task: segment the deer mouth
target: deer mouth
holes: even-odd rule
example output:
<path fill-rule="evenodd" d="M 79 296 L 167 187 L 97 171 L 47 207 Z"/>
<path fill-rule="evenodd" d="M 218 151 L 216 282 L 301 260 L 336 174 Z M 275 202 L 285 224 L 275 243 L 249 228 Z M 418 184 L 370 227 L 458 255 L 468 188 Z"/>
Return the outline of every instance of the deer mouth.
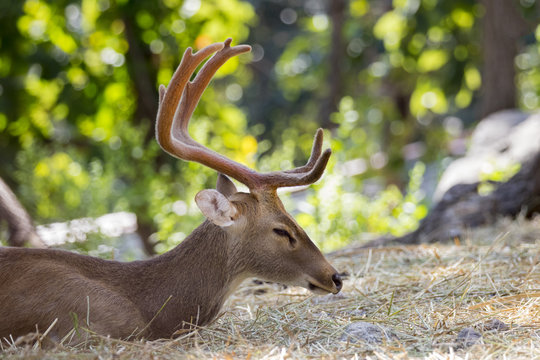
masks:
<path fill-rule="evenodd" d="M 325 295 L 331 293 L 337 293 L 337 291 L 331 291 L 324 288 L 318 285 L 317 285 L 310 281 L 308 281 L 308 285 L 307 288 L 312 292 L 319 295 Z"/>

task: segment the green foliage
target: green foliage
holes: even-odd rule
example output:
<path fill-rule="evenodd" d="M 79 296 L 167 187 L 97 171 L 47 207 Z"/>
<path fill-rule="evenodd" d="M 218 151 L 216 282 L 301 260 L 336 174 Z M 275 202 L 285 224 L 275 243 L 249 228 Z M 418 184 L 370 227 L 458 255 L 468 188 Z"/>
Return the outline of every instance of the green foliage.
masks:
<path fill-rule="evenodd" d="M 345 20 L 340 25 L 344 44 L 339 50 L 341 75 L 328 73 L 334 44 L 332 19 L 322 1 L 292 2 L 251 2 L 239 0 L 162 0 L 147 2 L 128 0 L 67 0 L 25 0 L 0 3 L 0 154 L 0 175 L 16 186 L 16 192 L 38 224 L 121 211 L 136 212 L 139 224 L 159 239 L 159 252 L 178 244 L 203 218 L 192 200 L 200 189 L 214 187 L 216 172 L 197 164 L 179 161 L 162 152 L 152 137 L 157 105 L 157 86 L 169 81 L 185 48 L 191 46 L 196 50 L 231 36 L 235 43 L 249 43 L 265 51 L 232 59 L 219 71 L 197 107 L 190 132 L 196 140 L 229 157 L 265 172 L 298 166 L 310 151 L 312 136 L 318 127 L 332 128 L 326 139 L 334 154 L 325 177 L 304 196 L 284 195 L 287 205 L 310 234 L 327 250 L 336 248 L 367 232 L 401 234 L 412 229 L 427 211 L 420 185 L 425 163 L 436 162 L 449 156 L 449 144 L 460 133 L 445 125 L 446 116 L 458 114 L 465 125 L 473 122 L 482 82 L 480 55 L 479 22 L 485 9 L 474 0 L 394 0 L 391 7 L 373 1 L 357 0 L 346 1 Z M 540 108 L 540 28 L 538 24 L 515 61 L 520 105 L 527 111 Z M 96 234 L 86 245 L 72 245 L 83 251 L 90 251 L 106 240 Z M 520 4 L 524 16 L 533 17 L 536 1 L 525 1 Z M 330 96 L 335 95 L 335 105 L 329 118 L 320 118 Z M 507 170 L 497 170 L 488 179 L 502 178 Z M 282 20 L 284 7 L 295 16 L 290 20 Z M 339 84 L 338 92 L 332 95 L 332 84 Z M 415 143 L 416 152 L 405 149 Z"/>
<path fill-rule="evenodd" d="M 425 196 L 419 188 L 424 170 L 424 165 L 420 162 L 410 171 L 410 181 L 404 195 L 396 186 L 389 186 L 374 196 L 368 196 L 348 184 L 347 178 L 333 170 L 321 185 L 317 186 L 315 192 L 309 196 L 307 203 L 311 205 L 312 212 L 305 212 L 298 215 L 298 220 L 321 246 L 326 251 L 334 250 L 358 239 L 361 234 L 388 234 L 399 236 L 415 229 L 418 223 L 427 213 L 427 208 L 421 202 Z"/>
<path fill-rule="evenodd" d="M 409 181 L 404 193 L 395 185 L 391 185 L 371 195 L 366 195 L 365 182 L 359 182 L 354 177 L 344 176 L 344 169 L 339 167 L 335 160 L 331 160 L 323 179 L 300 196 L 284 192 L 281 196 L 287 209 L 292 212 L 299 223 L 319 246 L 325 251 L 331 251 L 343 246 L 368 234 L 389 234 L 398 236 L 415 229 L 418 223 L 427 213 L 427 208 L 423 201 L 425 196 L 420 187 L 425 169 L 424 163 L 418 162 L 409 172 Z M 332 138 L 332 144 L 342 143 L 348 139 Z M 280 152 L 291 152 L 292 145 L 287 149 L 280 149 Z"/>
<path fill-rule="evenodd" d="M 505 166 L 500 166 L 499 164 L 493 163 L 492 166 L 487 167 L 483 167 L 480 176 L 480 181 L 488 181 L 505 182 L 515 175 L 520 170 L 521 166 L 520 164 L 513 164 Z"/>
<path fill-rule="evenodd" d="M 199 2 L 166 0 L 150 3 L 131 1 L 55 1 L 27 0 L 12 4 L 9 14 L 0 15 L 6 25 L 2 31 L 13 36 L 2 36 L 0 63 L 2 97 L 0 101 L 0 146 L 3 156 L 0 175 L 18 183 L 17 193 L 38 223 L 100 215 L 113 211 L 131 211 L 137 213 L 139 222 L 159 230 L 158 238 L 167 239 L 163 247 L 168 248 L 181 239 L 180 232 L 189 233 L 202 219 L 192 202 L 195 193 L 205 186 L 213 186 L 215 174 L 202 166 L 180 162 L 163 153 L 152 137 L 153 120 L 157 111 L 157 85 L 168 82 L 185 48 L 192 45 L 197 49 L 230 36 L 238 43 L 245 39 L 255 15 L 250 4 L 236 0 Z M 225 103 L 223 84 L 236 83 L 245 73 L 242 63 L 248 61 L 248 57 L 231 60 L 217 75 L 217 79 L 227 76 L 226 82 L 215 81 L 214 86 L 220 90 L 209 89 L 205 94 L 194 116 L 195 127 L 194 137 L 215 149 L 237 160 L 252 165 L 257 146 L 255 139 L 247 134 L 245 116 L 236 106 Z"/>
<path fill-rule="evenodd" d="M 274 140 L 287 127 L 304 128 L 315 119 L 320 123 L 326 120 L 318 118 L 333 83 L 341 81 L 337 110 L 332 116 L 332 121 L 340 125 L 338 131 L 347 132 L 357 142 L 352 146 L 343 147 L 366 155 L 381 151 L 388 161 L 377 171 L 386 177 L 403 179 L 406 162 L 420 160 L 426 162 L 438 161 L 448 155 L 449 144 L 457 134 L 445 126 L 445 117 L 457 115 L 464 126 L 479 120 L 475 116 L 482 83 L 480 22 L 485 10 L 479 2 L 470 0 L 450 1 L 440 0 L 418 1 L 392 1 L 392 8 L 364 0 L 347 1 L 346 18 L 340 29 L 344 45 L 339 49 L 341 74 L 329 74 L 330 53 L 337 46 L 332 37 L 331 16 L 322 10 L 306 6 L 294 8 L 298 15 L 294 36 L 286 45 L 275 66 L 278 84 L 290 106 L 284 108 L 277 106 L 263 118 L 278 119 L 286 117 L 289 121 L 272 125 Z M 526 46 L 517 58 L 519 99 L 524 110 L 539 109 L 538 82 L 538 41 L 529 35 L 524 40 Z M 404 159 L 403 148 L 411 142 L 420 142 L 425 150 L 409 159 Z M 534 20 L 535 1 L 523 2 L 521 10 L 526 19 Z M 348 117 L 344 118 L 342 108 L 344 102 L 350 104 Z M 347 128 L 340 126 L 344 120 L 351 123 Z M 367 171 L 364 177 L 372 176 L 372 172 Z M 536 30 L 537 39 L 540 30 Z"/>
<path fill-rule="evenodd" d="M 497 163 L 493 163 L 489 166 L 484 166 L 480 175 L 480 183 L 478 187 L 478 193 L 481 195 L 488 195 L 496 189 L 494 182 L 504 182 L 508 181 L 511 177 L 518 173 L 521 167 L 521 164 L 513 164 L 505 166 L 501 166 Z"/>
<path fill-rule="evenodd" d="M 298 217 L 324 246 L 336 247 L 365 232 L 400 234 L 413 228 L 427 210 L 422 196 L 405 199 L 412 189 L 404 190 L 416 183 L 412 172 L 407 181 L 404 169 L 410 169 L 418 161 L 433 163 L 449 157 L 450 143 L 458 136 L 463 136 L 460 129 L 478 120 L 475 116 L 482 83 L 480 24 L 485 9 L 479 2 L 465 0 L 393 1 L 391 9 L 381 4 L 364 0 L 347 1 L 347 16 L 340 29 L 345 49 L 339 47 L 341 74 L 329 74 L 330 53 L 337 46 L 332 37 L 331 14 L 315 7 L 290 5 L 299 16 L 289 32 L 294 33 L 275 63 L 276 82 L 288 106 L 279 98 L 269 100 L 274 106 L 260 115 L 260 120 L 271 119 L 272 136 L 284 158 L 293 154 L 299 159 L 309 150 L 309 138 L 303 134 L 315 132 L 314 122 L 325 122 L 318 116 L 334 83 L 341 82 L 337 108 L 330 117 L 334 137 L 330 143 L 336 163 L 357 168 L 348 178 L 336 168 L 329 168 L 323 182 L 311 196 L 321 201 L 310 200 L 311 211 Z M 524 110 L 538 110 L 538 68 L 540 31 L 537 26 L 535 41 L 528 37 L 523 40 L 527 45 L 516 59 L 520 102 Z M 528 19 L 533 17 L 534 2 L 521 2 L 523 15 Z M 273 154 L 273 167 L 286 168 L 289 164 Z M 459 116 L 459 129 L 448 125 L 447 116 Z M 258 38 L 256 32 L 253 36 L 267 48 L 277 41 Z M 380 192 L 373 194 L 369 188 L 375 182 Z M 407 151 L 408 145 L 414 145 L 415 151 Z"/>
<path fill-rule="evenodd" d="M 540 25 L 537 25 L 535 31 L 535 41 L 531 41 L 530 45 L 526 47 L 525 51 L 520 54 L 516 57 L 516 65 L 519 71 L 517 79 L 517 86 L 519 93 L 519 100 L 522 107 L 528 110 L 537 110 L 540 106 Z"/>

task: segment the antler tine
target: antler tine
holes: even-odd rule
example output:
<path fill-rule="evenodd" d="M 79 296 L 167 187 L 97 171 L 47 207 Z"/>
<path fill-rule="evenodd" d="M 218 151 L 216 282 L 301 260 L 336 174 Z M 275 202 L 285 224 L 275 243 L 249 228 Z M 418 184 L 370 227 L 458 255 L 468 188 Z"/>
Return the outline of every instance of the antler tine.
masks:
<path fill-rule="evenodd" d="M 230 47 L 231 38 L 222 43 L 210 45 L 193 54 L 191 48 L 187 49 L 178 68 L 175 73 L 168 88 L 160 85 L 159 92 L 160 106 L 157 119 L 156 134 L 160 146 L 167 152 L 174 156 L 188 161 L 193 160 L 240 181 L 252 190 L 263 189 L 275 189 L 279 187 L 306 185 L 317 181 L 322 175 L 332 152 L 328 149 L 321 154 L 323 138 L 323 131 L 319 128 L 315 136 L 310 158 L 304 166 L 292 170 L 263 173 L 259 173 L 243 165 L 225 157 L 205 147 L 193 140 L 188 133 L 188 125 L 193 112 L 197 105 L 201 96 L 217 70 L 231 57 L 251 50 L 251 46 L 243 45 Z M 189 79 L 199 64 L 212 53 L 216 53 L 200 70 L 194 80 L 190 82 Z"/>
<path fill-rule="evenodd" d="M 208 46 L 193 54 L 191 47 L 187 48 L 177 69 L 173 75 L 168 88 L 162 85 L 159 88 L 159 105 L 156 126 L 156 137 L 158 142 L 164 150 L 171 153 L 168 145 L 166 149 L 164 146 L 170 139 L 171 130 L 173 125 L 175 112 L 177 111 L 178 104 L 186 87 L 186 85 L 194 71 L 201 62 L 210 55 L 223 48 L 225 44 L 217 43 Z"/>
<path fill-rule="evenodd" d="M 159 98 L 158 105 L 160 106 L 162 102 L 166 91 L 166 87 L 162 84 L 159 87 Z"/>
<path fill-rule="evenodd" d="M 208 60 L 200 70 L 194 80 L 188 83 L 185 90 L 176 115 L 180 117 L 180 128 L 187 131 L 187 127 L 192 114 L 198 103 L 202 94 L 217 71 L 228 59 L 239 54 L 251 51 L 251 47 L 248 45 L 241 45 L 230 47 L 232 39 L 228 38 L 223 44 L 223 48 Z"/>
<path fill-rule="evenodd" d="M 260 174 L 261 178 L 260 180 L 264 187 L 274 188 L 307 185 L 314 183 L 322 176 L 331 155 L 331 149 L 326 149 L 313 163 L 313 165 L 309 165 L 312 160 L 312 156 L 305 166 L 291 170 L 285 171 L 272 172 Z M 301 172 L 300 170 L 305 170 Z"/>
<path fill-rule="evenodd" d="M 307 163 L 303 166 L 293 169 L 283 171 L 289 173 L 302 173 L 309 172 L 314 166 L 316 162 L 319 158 L 321 154 L 322 150 L 323 138 L 323 131 L 320 127 L 316 132 L 313 143 L 310 157 Z"/>

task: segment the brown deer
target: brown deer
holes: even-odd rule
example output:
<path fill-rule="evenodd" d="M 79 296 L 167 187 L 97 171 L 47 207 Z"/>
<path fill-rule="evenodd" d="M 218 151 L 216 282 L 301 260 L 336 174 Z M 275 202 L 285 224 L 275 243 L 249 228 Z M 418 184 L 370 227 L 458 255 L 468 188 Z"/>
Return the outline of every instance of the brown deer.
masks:
<path fill-rule="evenodd" d="M 71 342 L 81 342 L 78 329 L 118 338 L 143 337 L 147 339 L 169 338 L 192 324 L 205 325 L 215 318 L 226 299 L 245 278 L 252 277 L 303 287 L 320 294 L 338 293 L 342 287 L 341 278 L 302 229 L 286 211 L 276 193 L 276 188 L 311 184 L 321 177 L 330 155 L 329 149 L 322 153 L 322 130 L 317 130 L 310 158 L 305 166 L 287 171 L 259 173 L 202 146 L 190 137 L 187 130 L 190 118 L 204 90 L 217 70 L 231 57 L 251 50 L 248 45 L 230 46 L 231 38 L 222 43 L 212 44 L 193 54 L 191 48 L 187 49 L 167 89 L 161 84 L 156 130 L 158 142 L 165 151 L 181 159 L 198 162 L 219 172 L 216 190 L 203 190 L 196 195 L 196 203 L 207 219 L 173 250 L 148 260 L 125 263 L 100 259 L 59 250 L 7 248 L 0 249 L 0 339 L 20 336 L 38 330 L 43 333 L 46 329 L 51 340 L 58 341 L 72 334 Z M 226 174 L 249 187 L 250 193 L 239 192 Z M 191 82 L 190 77 L 201 62 L 215 52 Z"/>

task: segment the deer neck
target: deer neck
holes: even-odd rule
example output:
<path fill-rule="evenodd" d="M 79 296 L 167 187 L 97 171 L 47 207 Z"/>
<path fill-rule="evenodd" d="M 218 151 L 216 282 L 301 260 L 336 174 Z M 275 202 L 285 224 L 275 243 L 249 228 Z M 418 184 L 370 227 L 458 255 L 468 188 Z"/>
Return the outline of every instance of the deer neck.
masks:
<path fill-rule="evenodd" d="M 217 315 L 226 299 L 247 276 L 243 262 L 238 260 L 236 241 L 219 227 L 209 222 L 205 221 L 177 247 L 170 251 L 145 263 L 147 271 L 151 273 L 153 278 L 144 282 L 154 284 L 151 288 L 144 291 L 142 295 L 144 301 L 152 300 L 145 317 L 154 319 L 149 327 L 149 337 L 168 337 L 177 330 L 184 328 L 189 328 L 189 324 L 204 325 L 212 321 Z"/>

